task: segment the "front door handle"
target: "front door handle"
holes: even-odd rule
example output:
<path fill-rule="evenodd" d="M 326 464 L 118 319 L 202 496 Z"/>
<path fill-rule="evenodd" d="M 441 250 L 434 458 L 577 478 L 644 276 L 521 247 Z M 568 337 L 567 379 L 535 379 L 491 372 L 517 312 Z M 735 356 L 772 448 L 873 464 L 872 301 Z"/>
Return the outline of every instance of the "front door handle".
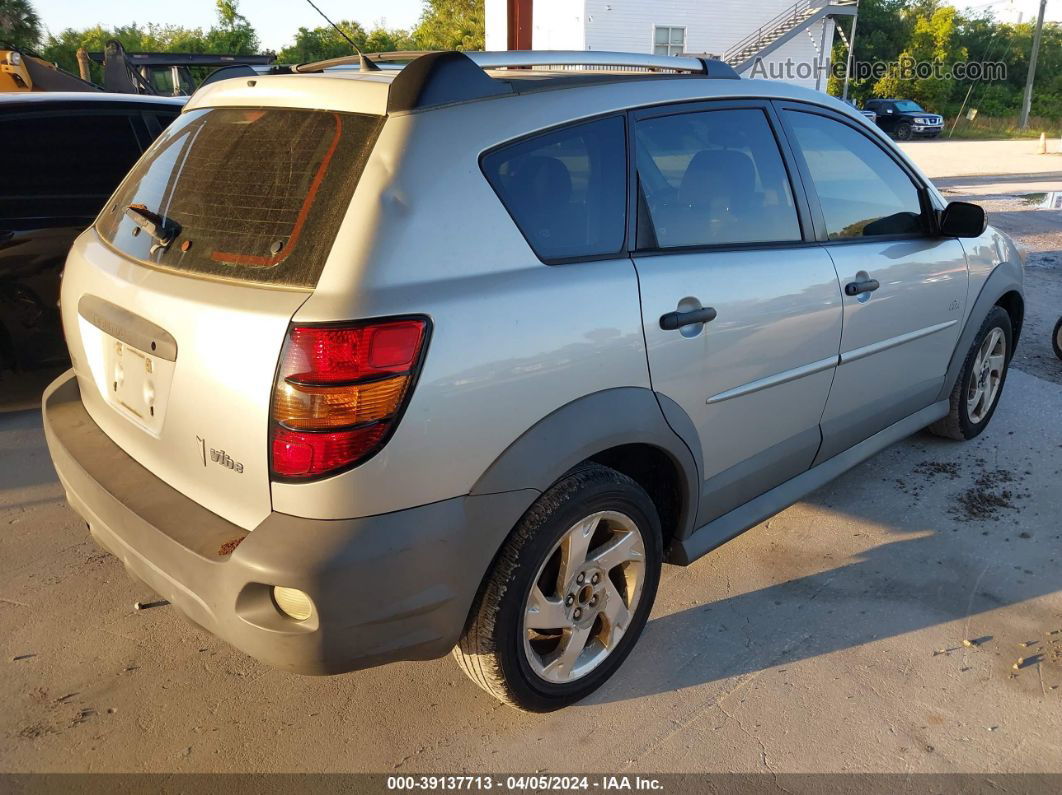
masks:
<path fill-rule="evenodd" d="M 879 282 L 874 279 L 866 279 L 852 282 L 845 285 L 844 291 L 847 296 L 856 296 L 865 293 L 869 293 L 877 290 L 880 286 Z"/>
<path fill-rule="evenodd" d="M 717 318 L 717 311 L 712 307 L 703 307 L 698 309 L 689 311 L 676 311 L 667 313 L 661 316 L 659 320 L 660 328 L 664 330 L 676 330 L 689 325 L 707 323 Z"/>

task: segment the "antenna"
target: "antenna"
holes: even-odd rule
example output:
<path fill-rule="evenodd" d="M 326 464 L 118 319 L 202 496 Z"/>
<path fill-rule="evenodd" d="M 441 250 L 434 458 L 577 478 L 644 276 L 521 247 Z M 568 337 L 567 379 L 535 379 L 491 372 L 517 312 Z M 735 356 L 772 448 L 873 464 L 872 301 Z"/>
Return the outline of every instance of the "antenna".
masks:
<path fill-rule="evenodd" d="M 380 71 L 379 67 L 367 59 L 352 39 L 335 23 L 311 0 L 307 0 L 310 6 L 332 27 L 347 41 L 360 57 L 360 69 L 363 71 Z"/>

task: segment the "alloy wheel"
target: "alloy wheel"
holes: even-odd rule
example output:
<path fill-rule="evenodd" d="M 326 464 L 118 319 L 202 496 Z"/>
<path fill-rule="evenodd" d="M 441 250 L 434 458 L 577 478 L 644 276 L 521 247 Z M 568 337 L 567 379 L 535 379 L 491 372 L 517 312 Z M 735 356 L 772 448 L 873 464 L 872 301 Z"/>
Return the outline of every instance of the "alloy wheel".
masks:
<path fill-rule="evenodd" d="M 967 389 L 967 413 L 971 423 L 978 424 L 983 421 L 991 410 L 997 398 L 1003 378 L 1006 356 L 1006 339 L 1002 330 L 996 327 L 991 329 L 979 348 L 971 369 L 970 379 Z"/>
<path fill-rule="evenodd" d="M 628 515 L 613 511 L 604 511 L 589 515 L 571 526 L 560 539 L 538 571 L 524 607 L 522 632 L 525 657 L 533 672 L 543 680 L 553 683 L 568 683 L 584 677 L 601 664 L 615 649 L 624 635 L 641 598 L 645 577 L 645 545 L 640 529 Z"/>

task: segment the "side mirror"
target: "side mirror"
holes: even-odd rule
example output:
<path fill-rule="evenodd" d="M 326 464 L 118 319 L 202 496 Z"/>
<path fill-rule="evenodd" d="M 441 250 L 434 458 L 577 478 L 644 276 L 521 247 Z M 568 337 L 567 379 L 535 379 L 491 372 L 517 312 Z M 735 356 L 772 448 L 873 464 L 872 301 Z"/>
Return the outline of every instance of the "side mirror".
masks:
<path fill-rule="evenodd" d="M 939 227 L 941 235 L 947 237 L 970 238 L 978 237 L 984 233 L 987 225 L 987 215 L 981 206 L 966 202 L 956 201 L 949 203 L 940 215 Z"/>
<path fill-rule="evenodd" d="M 895 111 L 891 108 L 886 108 L 886 111 L 884 111 L 888 114 L 893 114 L 894 112 Z"/>

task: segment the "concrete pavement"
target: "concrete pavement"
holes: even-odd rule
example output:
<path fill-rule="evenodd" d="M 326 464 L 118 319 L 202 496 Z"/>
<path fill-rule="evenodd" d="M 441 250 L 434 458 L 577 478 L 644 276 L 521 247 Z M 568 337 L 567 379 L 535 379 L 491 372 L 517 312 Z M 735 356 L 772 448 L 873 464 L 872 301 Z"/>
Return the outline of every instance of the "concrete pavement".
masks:
<path fill-rule="evenodd" d="M 451 660 L 400 664 L 335 678 L 305 678 L 273 671 L 237 653 L 165 608 L 134 612 L 131 605 L 153 594 L 128 580 L 117 561 L 94 547 L 52 478 L 36 416 L 24 412 L 0 420 L 0 611 L 2 767 L 7 770 L 172 771 L 709 771 L 1062 771 L 1062 487 L 1062 393 L 1053 383 L 1013 370 L 992 428 L 967 445 L 919 435 L 890 449 L 688 569 L 667 567 L 653 618 L 635 652 L 612 682 L 586 704 L 542 718 L 502 708 L 465 679 Z"/>

